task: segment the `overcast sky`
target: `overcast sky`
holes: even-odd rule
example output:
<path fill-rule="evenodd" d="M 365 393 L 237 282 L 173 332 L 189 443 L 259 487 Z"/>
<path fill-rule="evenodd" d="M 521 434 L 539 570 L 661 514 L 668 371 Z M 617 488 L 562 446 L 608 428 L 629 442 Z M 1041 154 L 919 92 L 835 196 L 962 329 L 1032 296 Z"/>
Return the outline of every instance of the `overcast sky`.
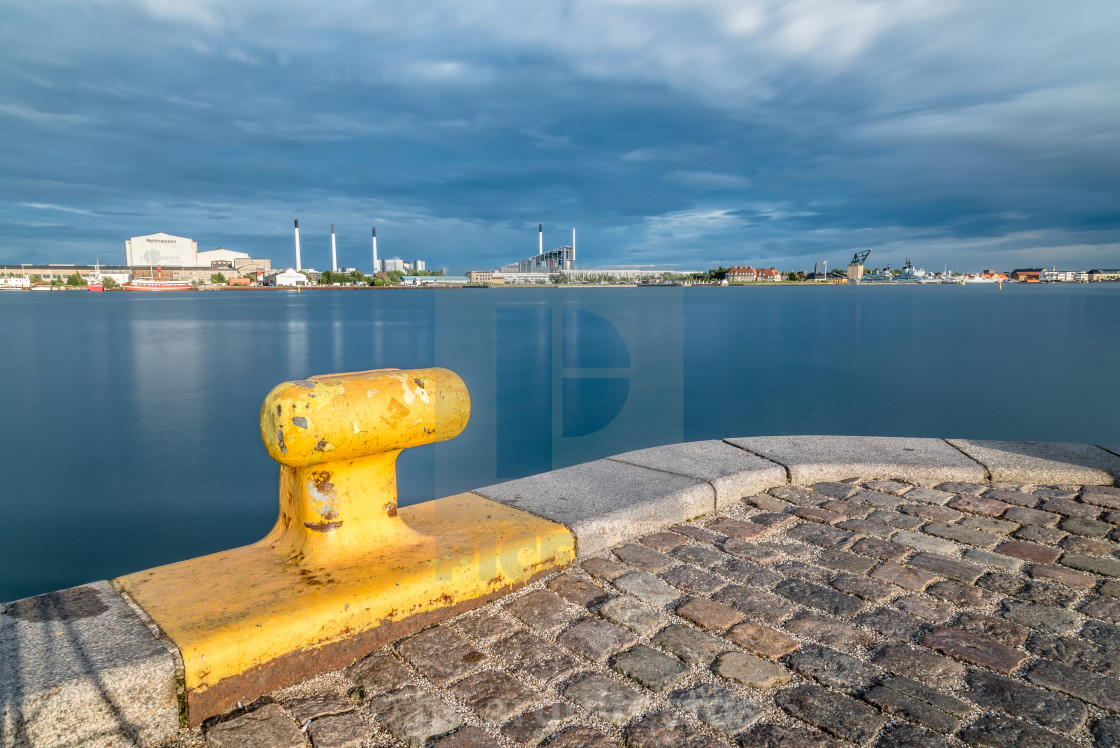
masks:
<path fill-rule="evenodd" d="M 566 243 L 576 226 L 581 266 L 645 265 L 693 269 L 745 263 L 800 270 L 820 260 L 841 268 L 858 248 L 873 248 L 869 266 L 901 265 L 906 257 L 927 268 L 1120 267 L 1120 5 L 1113 0 L 1064 3 L 1034 0 L 791 0 L 622 0 L 591 2 L 401 2 L 254 0 L 5 0 L 0 6 L 0 262 L 122 262 L 125 238 L 162 231 L 193 237 L 202 251 L 219 246 L 293 263 L 292 218 L 300 218 L 304 266 L 329 267 L 329 226 L 337 224 L 340 264 L 368 268 L 370 224 L 377 224 L 380 253 L 457 269 L 492 267 L 536 252 L 538 222 L 544 222 L 546 249 Z"/>

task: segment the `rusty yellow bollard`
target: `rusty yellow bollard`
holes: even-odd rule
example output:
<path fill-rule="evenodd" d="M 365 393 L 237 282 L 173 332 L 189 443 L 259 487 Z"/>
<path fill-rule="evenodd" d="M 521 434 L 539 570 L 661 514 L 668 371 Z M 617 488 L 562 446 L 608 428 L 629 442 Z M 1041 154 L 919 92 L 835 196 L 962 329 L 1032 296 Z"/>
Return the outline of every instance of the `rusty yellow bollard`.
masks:
<path fill-rule="evenodd" d="M 280 517 L 268 539 L 289 559 L 338 564 L 367 553 L 371 547 L 388 544 L 415 544 L 419 537 L 398 518 L 395 462 L 402 449 L 454 438 L 464 429 L 470 414 L 470 400 L 462 379 L 446 369 L 385 370 L 321 376 L 276 386 L 263 401 L 260 420 L 262 438 L 272 458 L 281 464 Z"/>
<path fill-rule="evenodd" d="M 320 376 L 276 386 L 266 397 L 260 413 L 261 436 L 269 453 L 280 465 L 280 512 L 271 533 L 255 544 L 120 577 L 113 582 L 148 614 L 180 651 L 183 660 L 185 717 L 190 725 L 278 688 L 345 665 L 384 644 L 434 622 L 466 610 L 572 562 L 575 542 L 567 528 L 469 493 L 398 509 L 395 462 L 402 449 L 452 438 L 466 426 L 471 405 L 465 385 L 452 371 L 435 368 L 412 370 L 389 369 Z"/>

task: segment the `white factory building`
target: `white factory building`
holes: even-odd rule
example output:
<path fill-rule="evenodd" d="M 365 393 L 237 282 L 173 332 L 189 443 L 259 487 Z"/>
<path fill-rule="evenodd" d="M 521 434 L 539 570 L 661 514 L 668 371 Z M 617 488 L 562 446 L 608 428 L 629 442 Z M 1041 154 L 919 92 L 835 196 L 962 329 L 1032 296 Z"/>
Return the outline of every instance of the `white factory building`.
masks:
<path fill-rule="evenodd" d="M 196 242 L 188 238 L 179 237 L 164 233 L 158 233 L 150 235 L 133 237 L 125 242 L 126 266 L 165 266 L 198 267 L 198 247 Z"/>

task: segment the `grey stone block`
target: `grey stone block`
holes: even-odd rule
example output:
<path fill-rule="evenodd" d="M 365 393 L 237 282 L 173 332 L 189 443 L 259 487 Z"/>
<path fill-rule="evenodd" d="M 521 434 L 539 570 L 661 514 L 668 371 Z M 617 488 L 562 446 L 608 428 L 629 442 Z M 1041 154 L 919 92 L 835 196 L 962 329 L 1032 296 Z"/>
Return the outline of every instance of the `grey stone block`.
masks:
<path fill-rule="evenodd" d="M 715 506 L 714 491 L 711 485 L 698 480 L 612 460 L 599 460 L 476 490 L 479 495 L 564 525 L 576 536 L 577 554 L 581 557 L 713 511 Z"/>
<path fill-rule="evenodd" d="M 153 745 L 172 736 L 178 730 L 177 669 L 172 655 L 107 582 L 102 581 L 0 605 L 0 747 L 73 745 L 94 746 Z"/>
<path fill-rule="evenodd" d="M 728 442 L 787 467 L 792 484 L 810 484 L 825 481 L 835 481 L 858 476 L 864 479 L 903 479 L 925 486 L 931 486 L 946 482 L 983 482 L 986 478 L 983 467 L 940 439 L 923 438 L 839 436 L 771 436 L 728 439 Z"/>
<path fill-rule="evenodd" d="M 710 483 L 715 491 L 716 508 L 720 509 L 741 499 L 787 483 L 787 474 L 784 467 L 718 440 L 710 440 L 655 447 L 621 454 L 609 459 L 695 479 Z"/>
<path fill-rule="evenodd" d="M 1055 442 L 979 441 L 949 438 L 948 442 L 987 467 L 993 481 L 1009 481 L 1040 484 L 1112 485 L 1120 475 L 1120 457 L 1096 446 L 1088 444 Z"/>

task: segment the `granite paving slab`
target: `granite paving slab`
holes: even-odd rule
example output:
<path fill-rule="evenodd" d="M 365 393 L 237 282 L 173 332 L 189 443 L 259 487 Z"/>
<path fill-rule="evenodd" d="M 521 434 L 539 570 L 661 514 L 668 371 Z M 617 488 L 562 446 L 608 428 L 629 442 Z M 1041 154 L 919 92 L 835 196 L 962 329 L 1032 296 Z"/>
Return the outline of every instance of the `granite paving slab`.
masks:
<path fill-rule="evenodd" d="M 940 439 L 886 437 L 816 436 L 770 436 L 726 439 L 728 442 L 786 467 L 789 472 L 790 483 L 800 485 L 859 477 L 866 479 L 903 479 L 926 487 L 946 482 L 982 482 L 987 478 L 983 467 Z"/>
<path fill-rule="evenodd" d="M 786 468 L 724 442 L 713 440 L 656 447 L 621 454 L 609 459 L 708 482 L 714 489 L 717 510 L 747 496 L 758 494 L 770 488 L 787 484 Z"/>
<path fill-rule="evenodd" d="M 473 493 L 567 526 L 576 538 L 577 554 L 583 558 L 623 542 L 711 512 L 715 509 L 715 491 L 708 482 L 613 460 L 604 459 L 479 489 Z"/>
<path fill-rule="evenodd" d="M 0 605 L 0 747 L 25 746 L 87 745 L 91 746 L 153 745 L 177 732 L 179 723 L 175 657 L 106 581 L 102 581 Z"/>
<path fill-rule="evenodd" d="M 1051 485 L 1061 484 L 1112 485 L 1120 478 L 1120 456 L 1093 445 L 1075 443 L 999 441 L 949 439 L 948 442 L 987 467 L 993 481 L 1025 481 L 1031 483 Z"/>

